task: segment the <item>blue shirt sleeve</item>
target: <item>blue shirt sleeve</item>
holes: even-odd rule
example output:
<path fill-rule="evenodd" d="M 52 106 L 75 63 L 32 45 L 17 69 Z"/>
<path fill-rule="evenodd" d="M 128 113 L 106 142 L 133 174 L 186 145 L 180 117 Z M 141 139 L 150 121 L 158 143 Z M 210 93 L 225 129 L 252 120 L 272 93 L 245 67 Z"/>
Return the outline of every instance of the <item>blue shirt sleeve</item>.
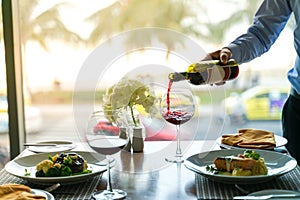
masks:
<path fill-rule="evenodd" d="M 238 38 L 228 45 L 227 49 L 228 48 L 232 51 L 232 55 L 234 59 L 236 59 L 239 64 L 247 62 L 261 55 L 269 50 L 280 34 L 282 30 L 285 26 L 292 12 L 292 9 L 289 3 L 289 0 L 264 0 L 262 4 L 255 15 L 253 23 L 248 29 L 246 33 L 238 37 Z"/>

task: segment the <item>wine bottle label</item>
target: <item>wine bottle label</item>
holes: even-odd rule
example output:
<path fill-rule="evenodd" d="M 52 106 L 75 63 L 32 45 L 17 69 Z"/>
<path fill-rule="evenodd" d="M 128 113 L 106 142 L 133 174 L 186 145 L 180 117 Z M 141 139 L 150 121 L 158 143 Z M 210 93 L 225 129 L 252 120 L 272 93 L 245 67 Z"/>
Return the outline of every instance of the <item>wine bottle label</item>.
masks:
<path fill-rule="evenodd" d="M 220 82 L 228 80 L 231 74 L 231 71 L 229 66 L 212 66 L 214 67 L 207 68 L 207 78 L 206 82 L 207 84 L 211 84 Z"/>

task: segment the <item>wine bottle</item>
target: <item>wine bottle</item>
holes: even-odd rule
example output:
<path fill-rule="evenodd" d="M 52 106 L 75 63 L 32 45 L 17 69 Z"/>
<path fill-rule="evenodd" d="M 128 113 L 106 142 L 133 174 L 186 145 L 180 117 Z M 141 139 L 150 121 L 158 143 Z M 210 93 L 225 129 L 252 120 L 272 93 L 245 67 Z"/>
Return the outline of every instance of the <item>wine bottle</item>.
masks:
<path fill-rule="evenodd" d="M 219 60 L 202 61 L 200 62 L 191 64 L 188 68 L 186 72 L 180 72 L 170 73 L 169 76 L 170 81 L 177 82 L 175 81 L 189 80 L 192 84 L 196 85 L 207 84 L 212 84 L 226 81 L 234 79 L 238 76 L 239 72 L 239 67 L 237 63 L 234 59 L 230 59 L 225 65 L 221 64 Z"/>

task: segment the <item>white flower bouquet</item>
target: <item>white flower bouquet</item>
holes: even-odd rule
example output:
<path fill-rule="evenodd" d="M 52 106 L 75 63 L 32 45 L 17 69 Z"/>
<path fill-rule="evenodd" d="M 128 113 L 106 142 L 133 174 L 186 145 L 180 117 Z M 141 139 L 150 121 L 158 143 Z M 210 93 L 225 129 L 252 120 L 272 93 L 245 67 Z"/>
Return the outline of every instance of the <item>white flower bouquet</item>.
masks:
<path fill-rule="evenodd" d="M 135 109 L 140 113 L 142 112 L 149 113 L 154 110 L 154 106 L 156 99 L 153 89 L 149 86 L 137 80 L 130 79 L 126 78 L 122 78 L 118 83 L 107 89 L 106 93 L 103 98 L 104 103 L 103 104 L 103 108 L 106 115 L 111 122 L 117 122 L 116 115 L 115 111 L 126 110 L 130 110 L 132 121 L 135 127 L 139 125 L 139 121 L 140 120 L 136 119 Z"/>

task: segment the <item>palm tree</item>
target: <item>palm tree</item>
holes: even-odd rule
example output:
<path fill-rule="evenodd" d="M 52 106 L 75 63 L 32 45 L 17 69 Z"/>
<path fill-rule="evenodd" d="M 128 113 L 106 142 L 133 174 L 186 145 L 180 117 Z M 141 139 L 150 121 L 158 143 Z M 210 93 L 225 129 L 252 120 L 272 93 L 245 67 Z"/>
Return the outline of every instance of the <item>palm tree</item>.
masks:
<path fill-rule="evenodd" d="M 207 15 L 206 11 L 205 2 L 201 1 L 163 0 L 139 1 L 141 0 L 124 0 L 120 1 L 117 1 L 110 6 L 102 10 L 96 12 L 87 18 L 88 21 L 94 23 L 95 27 L 90 36 L 88 41 L 93 45 L 98 44 L 101 40 L 119 32 L 136 28 L 147 27 L 154 27 L 167 28 L 189 35 L 193 35 L 203 40 L 209 41 L 213 43 L 222 43 L 227 31 L 234 25 L 243 21 L 250 23 L 252 21 L 253 15 L 261 0 L 245 1 L 246 4 L 243 9 L 238 9 L 228 18 L 216 23 L 209 21 L 201 21 L 198 16 L 200 12 Z M 132 45 L 139 44 L 140 40 L 146 41 L 151 42 L 151 36 L 146 34 L 143 38 L 133 37 L 129 40 L 127 46 Z M 160 40 L 165 42 L 168 49 L 172 50 L 175 44 L 173 38 L 163 38 L 163 35 Z M 237 0 L 227 2 L 234 5 L 239 2 Z"/>
<path fill-rule="evenodd" d="M 79 44 L 84 41 L 78 34 L 67 29 L 67 28 L 60 18 L 59 11 L 63 6 L 67 5 L 63 3 L 56 4 L 48 9 L 43 10 L 39 12 L 35 11 L 37 10 L 39 4 L 39 0 L 32 0 L 28 1 L 19 1 L 20 35 L 23 47 L 23 53 L 26 54 L 26 47 L 28 42 L 35 42 L 39 44 L 44 50 L 48 51 L 49 40 L 60 40 L 65 43 L 74 44 Z M 24 67 L 24 79 L 26 83 L 27 81 L 26 64 Z M 28 84 L 25 84 L 28 91 L 30 94 L 30 88 L 28 88 Z"/>
<path fill-rule="evenodd" d="M 153 0 L 149 1 L 131 0 L 126 0 L 122 1 L 117 1 L 110 6 L 96 12 L 88 17 L 87 21 L 96 24 L 88 40 L 93 45 L 98 44 L 102 39 L 110 37 L 112 35 L 122 31 L 145 27 L 151 27 L 168 28 L 183 33 L 193 33 L 194 30 L 189 27 L 192 25 L 184 25 L 184 19 L 190 18 L 195 20 L 197 16 L 196 14 L 190 12 L 190 5 L 187 1 L 177 0 Z M 128 39 L 127 48 L 131 45 L 137 45 L 141 43 L 151 43 L 151 34 L 141 37 L 137 37 L 134 35 Z M 164 42 L 168 50 L 174 49 L 175 43 L 180 43 L 180 41 L 174 42 L 174 39 L 166 37 L 165 35 L 158 35 L 157 39 Z"/>
<path fill-rule="evenodd" d="M 60 18 L 59 11 L 61 7 L 67 5 L 60 3 L 55 5 L 48 9 L 44 10 L 39 13 L 34 12 L 38 6 L 39 2 L 38 0 L 31 0 L 29 1 L 19 1 L 20 13 L 20 27 L 23 44 L 25 46 L 28 41 L 33 41 L 38 43 L 42 47 L 46 50 L 48 50 L 47 43 L 46 44 L 47 39 L 56 40 L 60 40 L 72 44 L 76 44 L 82 40 L 78 34 L 71 31 L 67 29 L 65 25 Z"/>

